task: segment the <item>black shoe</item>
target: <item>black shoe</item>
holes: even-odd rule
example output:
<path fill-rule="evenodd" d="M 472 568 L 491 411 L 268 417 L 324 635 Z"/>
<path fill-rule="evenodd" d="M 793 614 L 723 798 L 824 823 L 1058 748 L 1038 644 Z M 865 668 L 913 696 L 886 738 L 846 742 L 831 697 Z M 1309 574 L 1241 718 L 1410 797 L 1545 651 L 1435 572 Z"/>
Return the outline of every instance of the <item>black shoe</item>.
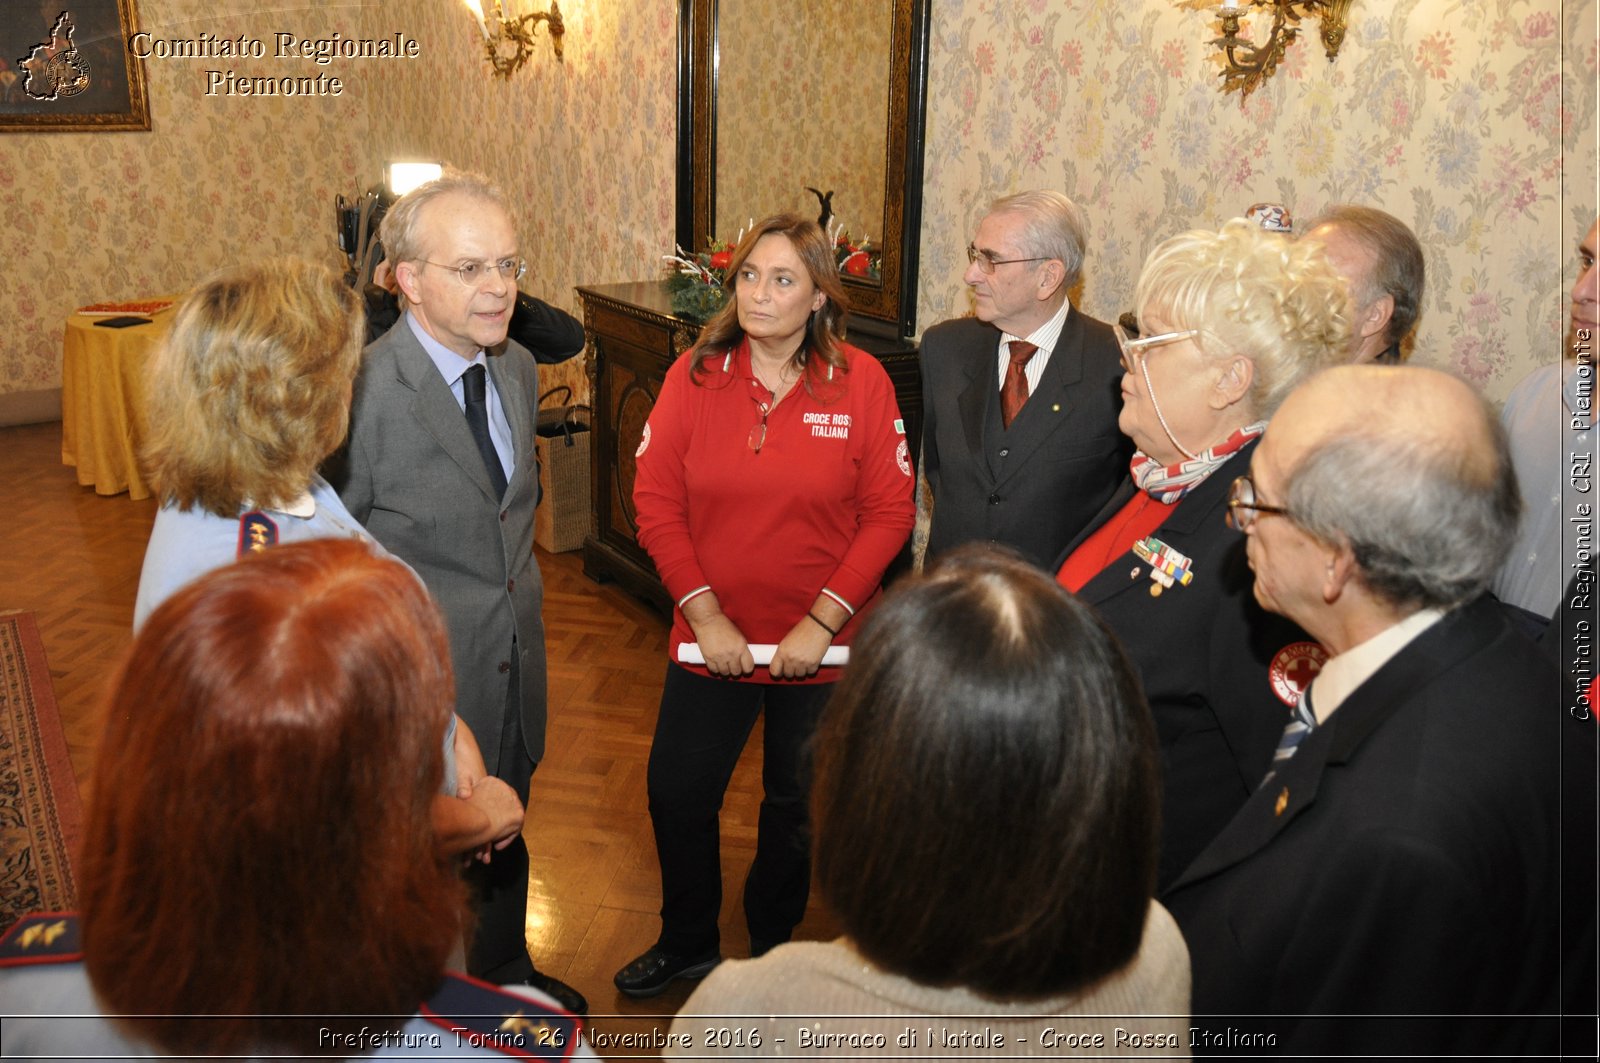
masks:
<path fill-rule="evenodd" d="M 584 996 L 571 986 L 555 978 L 535 970 L 531 976 L 527 978 L 525 984 L 541 991 L 555 1000 L 563 1009 L 579 1016 L 587 1016 L 588 1004 Z"/>
<path fill-rule="evenodd" d="M 716 952 L 694 957 L 683 957 L 666 952 L 657 947 L 653 947 L 618 971 L 614 978 L 614 984 L 625 995 L 638 999 L 653 997 L 664 991 L 672 981 L 679 978 L 698 979 L 709 973 L 722 959 Z"/>

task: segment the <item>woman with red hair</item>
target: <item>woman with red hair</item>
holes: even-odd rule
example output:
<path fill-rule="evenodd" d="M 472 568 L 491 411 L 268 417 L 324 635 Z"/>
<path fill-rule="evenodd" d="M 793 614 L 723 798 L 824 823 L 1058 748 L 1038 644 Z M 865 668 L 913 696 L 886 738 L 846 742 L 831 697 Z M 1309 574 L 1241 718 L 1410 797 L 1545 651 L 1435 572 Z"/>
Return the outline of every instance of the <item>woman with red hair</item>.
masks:
<path fill-rule="evenodd" d="M 230 1054 L 364 1054 L 375 1047 L 423 1056 L 542 1047 L 517 1036 L 560 1039 L 559 1057 L 582 1051 L 577 1020 L 526 986 L 502 991 L 443 972 L 464 931 L 466 894 L 450 858 L 437 851 L 429 810 L 444 773 L 439 737 L 454 703 L 446 634 L 425 588 L 404 565 L 353 539 L 287 544 L 218 569 L 179 589 L 147 618 L 115 682 L 97 762 L 80 875 L 81 916 L 30 917 L 0 940 L 0 1014 L 79 1017 L 4 1021 L 7 1055 Z M 546 1024 L 544 1032 L 473 1038 L 483 1020 L 441 1017 L 515 1012 Z"/>

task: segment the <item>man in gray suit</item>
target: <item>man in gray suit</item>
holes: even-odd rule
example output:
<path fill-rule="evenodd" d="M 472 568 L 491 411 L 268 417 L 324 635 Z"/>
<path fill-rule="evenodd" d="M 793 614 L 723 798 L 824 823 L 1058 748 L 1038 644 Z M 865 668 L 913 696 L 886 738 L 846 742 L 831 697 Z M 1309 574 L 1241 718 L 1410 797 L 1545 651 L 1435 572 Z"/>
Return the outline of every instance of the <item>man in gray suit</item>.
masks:
<path fill-rule="evenodd" d="M 1089 522 L 1128 473 L 1129 444 L 1116 425 L 1121 406 L 1119 350 L 1109 326 L 1072 308 L 1067 293 L 1079 282 L 1086 231 L 1080 209 L 1062 193 L 1041 189 L 996 200 L 967 249 L 969 264 L 964 280 L 974 291 L 977 317 L 950 320 L 929 329 L 922 339 L 923 468 L 934 499 L 926 558 L 971 540 L 1003 542 L 1044 566 Z"/>
<path fill-rule="evenodd" d="M 538 487 L 534 447 L 537 370 L 531 353 L 506 335 L 524 264 L 507 202 L 500 191 L 478 175 L 451 173 L 406 195 L 388 211 L 380 233 L 406 308 L 403 318 L 369 347 L 355 387 L 349 440 L 328 475 L 348 508 L 385 547 L 412 565 L 438 601 L 447 621 L 460 716 L 476 735 L 489 774 L 508 782 L 526 804 L 532 772 L 545 751 L 546 673 L 541 608 L 542 582 L 531 552 Z M 576 1012 L 587 1010 L 581 994 L 534 969 L 524 935 L 529 856 L 521 838 L 471 874 L 479 920 L 468 963 L 470 973 L 491 982 L 533 984 Z"/>

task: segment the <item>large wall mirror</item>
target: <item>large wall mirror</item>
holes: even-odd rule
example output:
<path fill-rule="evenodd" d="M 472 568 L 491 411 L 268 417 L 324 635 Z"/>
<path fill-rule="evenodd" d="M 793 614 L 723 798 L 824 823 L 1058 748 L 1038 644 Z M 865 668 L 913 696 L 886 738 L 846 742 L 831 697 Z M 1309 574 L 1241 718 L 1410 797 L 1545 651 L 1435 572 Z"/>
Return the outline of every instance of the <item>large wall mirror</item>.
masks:
<path fill-rule="evenodd" d="M 680 68 L 677 239 L 688 250 L 701 249 L 710 237 L 731 240 L 749 220 L 787 209 L 818 217 L 826 195 L 834 222 L 856 243 L 866 239 L 882 253 L 873 275 L 844 275 L 853 307 L 852 319 L 907 337 L 914 333 L 929 0 L 792 0 L 776 10 L 767 0 L 680 0 Z"/>

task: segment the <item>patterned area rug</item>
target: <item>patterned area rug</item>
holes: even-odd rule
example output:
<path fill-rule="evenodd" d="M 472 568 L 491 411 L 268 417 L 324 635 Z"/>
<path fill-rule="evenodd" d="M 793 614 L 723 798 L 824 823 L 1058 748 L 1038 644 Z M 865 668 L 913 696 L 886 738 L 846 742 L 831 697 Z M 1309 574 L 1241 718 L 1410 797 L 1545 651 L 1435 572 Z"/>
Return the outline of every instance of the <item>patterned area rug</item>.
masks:
<path fill-rule="evenodd" d="M 0 928 L 8 927 L 20 916 L 37 911 L 66 911 L 76 908 L 76 892 L 69 854 L 79 846 L 83 814 L 37 625 L 31 612 L 0 613 Z"/>

